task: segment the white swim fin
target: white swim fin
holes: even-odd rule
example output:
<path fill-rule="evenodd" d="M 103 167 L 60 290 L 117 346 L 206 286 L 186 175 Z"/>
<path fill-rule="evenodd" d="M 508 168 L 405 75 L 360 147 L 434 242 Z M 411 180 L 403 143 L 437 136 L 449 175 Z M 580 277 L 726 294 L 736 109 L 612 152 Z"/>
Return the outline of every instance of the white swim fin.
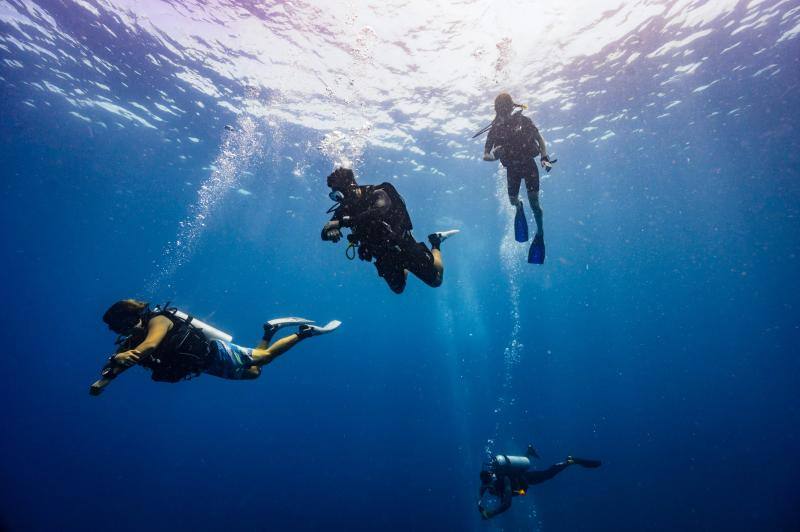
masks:
<path fill-rule="evenodd" d="M 306 325 L 314 323 L 314 321 L 298 317 L 285 317 L 281 318 L 278 318 L 267 321 L 264 325 L 264 335 L 263 339 L 268 342 L 279 329 L 287 326 L 300 325 Z"/>
<path fill-rule="evenodd" d="M 457 229 L 453 229 L 455 230 L 442 231 L 430 234 L 428 237 L 430 243 L 433 249 L 438 249 L 442 242 L 461 231 Z"/>
<path fill-rule="evenodd" d="M 341 324 L 339 320 L 334 320 L 322 327 L 306 324 L 300 326 L 298 334 L 302 337 L 308 337 L 326 334 L 335 331 Z"/>

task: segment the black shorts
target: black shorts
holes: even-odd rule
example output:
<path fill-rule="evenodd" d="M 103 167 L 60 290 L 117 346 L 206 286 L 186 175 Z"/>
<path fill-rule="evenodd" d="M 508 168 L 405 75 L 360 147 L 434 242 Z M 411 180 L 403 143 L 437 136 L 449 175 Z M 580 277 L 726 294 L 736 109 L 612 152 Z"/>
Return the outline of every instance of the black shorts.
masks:
<path fill-rule="evenodd" d="M 406 284 L 406 270 L 412 273 L 429 286 L 438 287 L 441 283 L 442 279 L 440 274 L 434 266 L 434 261 L 432 253 L 424 243 L 412 240 L 403 243 L 396 249 L 391 249 L 376 257 L 375 264 L 378 273 L 395 293 L 402 293 Z"/>
<path fill-rule="evenodd" d="M 537 196 L 540 189 L 540 178 L 538 168 L 535 160 L 531 159 L 530 163 L 512 164 L 506 167 L 507 175 L 508 196 L 512 198 L 517 198 L 520 190 L 521 180 L 525 179 L 527 192 L 529 196 Z"/>

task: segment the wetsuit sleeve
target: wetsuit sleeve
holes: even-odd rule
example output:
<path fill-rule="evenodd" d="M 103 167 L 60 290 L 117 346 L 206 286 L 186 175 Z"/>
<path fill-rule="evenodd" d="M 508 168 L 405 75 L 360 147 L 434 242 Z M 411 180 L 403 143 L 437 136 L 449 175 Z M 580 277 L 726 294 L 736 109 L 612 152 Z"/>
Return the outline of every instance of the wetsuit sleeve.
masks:
<path fill-rule="evenodd" d="M 388 212 L 392 204 L 390 197 L 385 191 L 378 189 L 372 192 L 369 199 L 369 207 L 359 214 L 348 217 L 343 217 L 340 221 L 342 226 L 349 227 L 353 225 L 372 218 L 380 218 Z"/>
<path fill-rule="evenodd" d="M 489 131 L 487 137 L 484 149 L 484 153 L 489 153 L 493 149 L 496 139 L 495 129 L 493 125 Z"/>
<path fill-rule="evenodd" d="M 535 141 L 538 145 L 541 158 L 545 159 L 548 157 L 545 142 L 541 134 L 536 126 L 531 122 L 533 136 Z"/>
<path fill-rule="evenodd" d="M 504 476 L 502 482 L 501 502 L 496 508 L 485 511 L 487 518 L 490 518 L 504 512 L 510 508 L 512 501 L 512 491 L 510 479 L 506 476 Z"/>

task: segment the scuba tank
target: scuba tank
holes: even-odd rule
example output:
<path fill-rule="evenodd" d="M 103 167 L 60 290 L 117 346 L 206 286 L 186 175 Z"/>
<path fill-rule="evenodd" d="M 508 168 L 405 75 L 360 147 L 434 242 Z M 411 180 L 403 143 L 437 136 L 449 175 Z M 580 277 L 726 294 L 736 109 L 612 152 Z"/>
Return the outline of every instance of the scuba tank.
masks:
<path fill-rule="evenodd" d="M 512 456 L 499 454 L 494 456 L 491 463 L 491 467 L 493 472 L 499 475 L 513 476 L 521 474 L 527 471 L 531 468 L 532 464 L 531 458 L 539 458 L 538 451 L 531 445 L 529 445 L 524 456 Z"/>
<path fill-rule="evenodd" d="M 232 342 L 232 336 L 198 319 L 179 310 L 176 309 L 171 312 L 175 315 L 174 316 L 183 320 L 188 324 L 198 329 L 205 337 L 208 341 L 221 340 L 225 342 Z"/>
<path fill-rule="evenodd" d="M 527 471 L 532 465 L 531 460 L 525 456 L 496 455 L 493 459 L 493 469 L 496 474 L 509 476 L 518 475 Z"/>

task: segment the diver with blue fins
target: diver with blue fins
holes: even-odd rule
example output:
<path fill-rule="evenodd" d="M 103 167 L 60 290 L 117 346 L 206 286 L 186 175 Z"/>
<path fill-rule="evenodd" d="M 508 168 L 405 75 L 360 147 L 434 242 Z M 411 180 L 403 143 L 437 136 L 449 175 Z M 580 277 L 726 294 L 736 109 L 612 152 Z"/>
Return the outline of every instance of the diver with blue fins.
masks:
<path fill-rule="evenodd" d="M 321 240 L 336 243 L 342 238 L 342 229 L 347 228 L 351 231 L 347 238 L 349 243 L 345 255 L 352 261 L 356 255 L 362 260 L 369 262 L 373 260 L 379 276 L 383 278 L 392 291 L 400 295 L 405 289 L 408 273 L 412 273 L 431 287 L 438 287 L 442 284 L 444 268 L 440 248 L 442 242 L 460 231 L 454 230 L 433 233 L 428 236 L 430 250 L 424 243 L 415 241 L 412 232 L 413 226 L 404 201 L 393 185 L 385 182 L 378 185 L 358 185 L 351 169 L 338 167 L 327 178 L 327 185 L 331 190 L 329 197 L 336 203 L 328 211 L 333 217 L 322 227 Z"/>
<path fill-rule="evenodd" d="M 103 320 L 113 332 L 119 335 L 116 343 L 118 348 L 102 369 L 101 378 L 90 386 L 90 394 L 97 397 L 114 378 L 135 365 L 140 365 L 151 371 L 153 381 L 175 383 L 204 373 L 231 380 L 251 380 L 260 377 L 262 367 L 270 363 L 304 339 L 332 332 L 342 324 L 335 320 L 322 327 L 314 325 L 312 320 L 294 317 L 273 319 L 263 324 L 264 332 L 261 343 L 255 348 L 242 347 L 233 343 L 231 336 L 169 305 L 151 307 L 148 303 L 132 299 L 125 299 L 114 303 L 103 316 Z M 298 331 L 271 343 L 273 335 L 280 329 L 289 326 L 298 326 Z"/>
<path fill-rule="evenodd" d="M 523 202 L 518 198 L 522 180 L 525 180 L 528 197 L 537 228 L 533 241 L 529 249 L 528 263 L 543 264 L 545 259 L 545 248 L 543 228 L 543 213 L 539 201 L 540 177 L 535 158 L 539 156 L 543 168 L 549 173 L 557 159 L 549 159 L 544 139 L 530 118 L 521 113 L 526 106 L 515 103 L 509 94 L 501 93 L 494 100 L 496 115 L 491 124 L 475 134 L 473 139 L 488 131 L 483 157 L 483 161 L 494 161 L 499 160 L 506 169 L 508 194 L 511 205 L 516 207 L 515 226 L 515 239 L 519 242 L 527 242 L 529 238 L 527 221 L 524 213 Z"/>
<path fill-rule="evenodd" d="M 597 468 L 601 466 L 601 461 L 597 460 L 577 458 L 569 456 L 562 462 L 557 463 L 544 470 L 532 469 L 532 458 L 538 459 L 539 455 L 533 446 L 529 445 L 525 456 L 513 456 L 501 454 L 495 455 L 480 473 L 481 485 L 479 490 L 478 509 L 483 519 L 489 519 L 508 510 L 511 506 L 513 496 L 525 496 L 529 487 L 549 480 L 571 465 L 576 464 L 586 468 Z M 487 493 L 491 496 L 499 498 L 499 503 L 493 508 L 485 508 L 483 500 Z"/>

